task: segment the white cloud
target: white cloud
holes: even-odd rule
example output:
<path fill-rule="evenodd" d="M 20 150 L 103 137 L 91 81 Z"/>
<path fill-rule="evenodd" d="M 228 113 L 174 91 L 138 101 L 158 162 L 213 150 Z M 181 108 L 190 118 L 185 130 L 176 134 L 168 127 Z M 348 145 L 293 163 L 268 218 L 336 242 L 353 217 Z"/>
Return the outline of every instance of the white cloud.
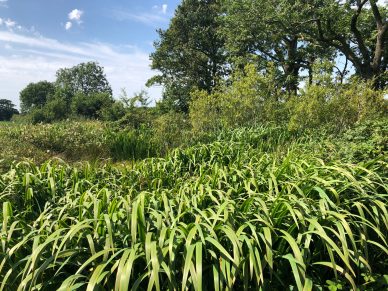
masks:
<path fill-rule="evenodd" d="M 70 20 L 65 23 L 65 28 L 66 30 L 70 30 L 72 28 L 73 24 L 73 23 L 77 23 L 79 26 L 82 22 L 82 20 L 81 19 L 84 12 L 81 10 L 77 9 L 73 9 L 68 15 L 68 20 Z"/>
<path fill-rule="evenodd" d="M 0 7 L 7 7 L 7 1 L 9 0 L 0 0 Z"/>
<path fill-rule="evenodd" d="M 65 28 L 67 30 L 71 29 L 72 25 L 72 22 L 68 21 L 67 23 L 66 21 Z"/>
<path fill-rule="evenodd" d="M 87 42 L 72 44 L 59 42 L 58 40 L 34 35 L 24 35 L 19 32 L 0 30 L 0 41 L 9 44 L 12 49 L 0 55 L 0 94 L 1 98 L 11 99 L 15 104 L 19 104 L 19 93 L 28 83 L 43 80 L 55 81 L 55 73 L 59 68 L 70 67 L 82 62 L 93 61 L 98 61 L 100 65 L 105 68 L 105 72 L 116 97 L 120 92 L 120 88 L 127 88 L 129 94 L 140 91 L 148 79 L 156 73 L 150 70 L 150 62 L 148 53 L 130 45 L 115 46 L 107 43 Z M 149 89 L 150 95 L 153 99 L 159 99 L 161 95 L 161 88 L 155 88 Z"/>
<path fill-rule="evenodd" d="M 163 14 L 167 14 L 168 5 L 167 4 L 163 4 L 162 7 L 162 12 Z"/>
<path fill-rule="evenodd" d="M 81 18 L 84 12 L 81 10 L 75 9 L 71 11 L 68 15 L 69 20 L 71 20 L 75 21 L 79 23 L 81 23 Z"/>
<path fill-rule="evenodd" d="M 5 24 L 7 28 L 12 28 L 16 26 L 16 22 L 10 19 L 6 19 L 5 21 L 4 19 L 4 24 Z"/>
<path fill-rule="evenodd" d="M 3 22 L 4 22 L 2 18 L 0 18 L 0 26 L 2 26 Z"/>

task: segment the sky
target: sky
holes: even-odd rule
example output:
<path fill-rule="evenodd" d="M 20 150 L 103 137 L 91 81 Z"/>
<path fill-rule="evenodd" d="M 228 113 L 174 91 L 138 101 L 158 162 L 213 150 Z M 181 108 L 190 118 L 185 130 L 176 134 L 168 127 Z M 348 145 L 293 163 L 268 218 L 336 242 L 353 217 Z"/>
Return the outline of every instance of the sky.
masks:
<path fill-rule="evenodd" d="M 0 99 L 9 99 L 19 107 L 19 92 L 30 83 L 43 80 L 54 81 L 56 71 L 61 68 L 72 67 L 82 62 L 95 61 L 104 67 L 107 78 L 113 89 L 114 96 L 119 97 L 122 88 L 125 88 L 129 96 L 146 88 L 152 100 L 156 100 L 161 98 L 162 87 L 145 88 L 145 84 L 148 79 L 158 73 L 150 69 L 149 54 L 154 50 L 153 42 L 158 39 L 157 28 L 166 29 L 180 0 L 108 0 L 0 0 Z"/>

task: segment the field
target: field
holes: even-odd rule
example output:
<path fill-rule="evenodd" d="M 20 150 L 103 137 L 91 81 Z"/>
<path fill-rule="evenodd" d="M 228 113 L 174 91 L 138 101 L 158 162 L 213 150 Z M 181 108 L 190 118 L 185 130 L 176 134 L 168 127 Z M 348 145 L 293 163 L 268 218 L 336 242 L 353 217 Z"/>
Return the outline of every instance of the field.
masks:
<path fill-rule="evenodd" d="M 294 134 L 282 128 L 268 126 L 238 129 L 209 136 L 206 143 L 193 141 L 160 157 L 136 159 L 122 163 L 111 154 L 136 156 L 136 152 L 123 150 L 134 140 L 116 132 L 116 146 L 107 143 L 106 132 L 100 125 L 90 124 L 96 131 L 86 130 L 79 143 L 68 141 L 68 148 L 58 149 L 52 154 L 55 139 L 61 135 L 50 129 L 36 127 L 32 133 L 40 137 L 27 136 L 19 145 L 13 135 L 18 136 L 21 126 L 10 126 L 2 134 L 18 148 L 34 147 L 34 140 L 40 140 L 41 159 L 55 158 L 43 163 L 15 159 L 3 152 L 0 185 L 1 223 L 0 290 L 126 290 L 130 289 L 151 290 L 281 290 L 382 290 L 388 287 L 388 200 L 387 119 L 376 122 L 370 122 L 337 136 L 318 132 Z M 71 146 L 81 148 L 87 139 L 92 143 L 79 152 L 92 153 L 87 149 L 94 148 L 93 155 L 101 161 L 78 163 L 71 159 Z M 144 155 L 161 156 L 139 148 Z M 54 157 L 69 158 L 65 162 Z M 63 131 L 63 124 L 54 130 Z"/>

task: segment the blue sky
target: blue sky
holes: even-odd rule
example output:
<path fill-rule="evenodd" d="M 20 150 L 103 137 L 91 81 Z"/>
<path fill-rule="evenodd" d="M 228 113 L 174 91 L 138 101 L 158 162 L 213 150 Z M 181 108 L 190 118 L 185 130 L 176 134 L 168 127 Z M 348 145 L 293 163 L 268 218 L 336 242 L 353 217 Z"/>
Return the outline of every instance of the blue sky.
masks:
<path fill-rule="evenodd" d="M 55 71 L 60 68 L 73 66 L 81 62 L 90 61 L 98 61 L 105 69 L 107 77 L 113 88 L 115 96 L 119 96 L 121 88 L 126 88 L 129 95 L 139 91 L 143 88 L 147 79 L 156 73 L 150 70 L 149 54 L 153 51 L 152 43 L 159 38 L 155 29 L 166 28 L 180 0 L 145 0 L 141 1 L 95 0 L 0 0 L 0 98 L 11 99 L 15 104 L 19 105 L 19 93 L 28 83 L 43 80 L 55 81 Z M 161 97 L 161 88 L 153 87 L 148 90 L 153 100 Z"/>

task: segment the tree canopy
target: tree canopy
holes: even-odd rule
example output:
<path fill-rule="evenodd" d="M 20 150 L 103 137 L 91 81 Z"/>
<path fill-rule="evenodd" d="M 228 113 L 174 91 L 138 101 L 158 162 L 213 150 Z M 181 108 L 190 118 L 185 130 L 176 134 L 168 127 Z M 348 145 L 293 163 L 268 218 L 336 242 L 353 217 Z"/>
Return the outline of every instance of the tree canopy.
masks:
<path fill-rule="evenodd" d="M 163 97 L 166 102 L 170 102 L 172 107 L 185 112 L 188 112 L 188 102 L 190 99 L 190 91 L 194 88 L 202 89 L 211 92 L 216 85 L 218 80 L 225 75 L 225 63 L 226 59 L 224 51 L 224 38 L 218 33 L 220 25 L 218 17 L 221 12 L 221 6 L 220 1 L 214 0 L 184 0 L 178 7 L 168 29 L 158 31 L 160 40 L 155 42 L 155 52 L 151 54 L 152 68 L 159 71 L 161 73 L 149 80 L 148 85 L 161 84 L 165 87 Z"/>
<path fill-rule="evenodd" d="M 184 0 L 177 8 L 168 28 L 164 30 L 159 30 L 159 40 L 155 42 L 155 51 L 151 54 L 152 68 L 161 73 L 149 80 L 148 84 L 162 84 L 164 88 L 164 105 L 187 113 L 192 91 L 199 89 L 211 94 L 221 80 L 228 79 L 236 69 L 241 70 L 249 63 L 255 64 L 259 72 L 265 71 L 270 63 L 275 65 L 278 86 L 291 95 L 297 95 L 302 81 L 308 77 L 308 83 L 313 84 L 313 68 L 318 62 L 332 61 L 342 82 L 348 72 L 366 81 L 371 81 L 376 89 L 383 89 L 387 87 L 388 77 L 388 38 L 387 7 L 379 6 L 375 0 L 307 0 L 210 0 L 206 1 L 196 0 Z M 338 60 L 346 64 L 342 66 L 337 65 Z M 348 69 L 350 64 L 354 69 Z"/>
<path fill-rule="evenodd" d="M 103 108 L 111 106 L 114 102 L 111 87 L 104 73 L 104 68 L 99 65 L 95 62 L 86 62 L 70 68 L 63 68 L 58 70 L 56 74 L 56 81 L 52 83 L 45 81 L 29 84 L 26 88 L 21 91 L 20 96 L 22 107 L 24 113 L 31 113 L 33 122 L 49 122 L 66 118 L 71 115 L 89 118 L 96 118 L 100 116 Z"/>
<path fill-rule="evenodd" d="M 85 63 L 81 63 L 73 67 L 69 68 L 63 68 L 58 70 L 56 74 L 56 81 L 55 83 L 58 88 L 64 91 L 67 95 L 74 96 L 78 93 L 81 93 L 87 95 L 94 93 L 106 93 L 112 96 L 112 90 L 104 72 L 104 68 L 100 66 L 97 62 L 89 62 Z"/>
<path fill-rule="evenodd" d="M 46 81 L 40 81 L 40 82 L 28 84 L 20 93 L 21 110 L 24 113 L 28 112 L 35 108 L 38 108 L 44 106 L 50 97 L 54 95 L 55 91 L 55 86 L 53 83 Z"/>

